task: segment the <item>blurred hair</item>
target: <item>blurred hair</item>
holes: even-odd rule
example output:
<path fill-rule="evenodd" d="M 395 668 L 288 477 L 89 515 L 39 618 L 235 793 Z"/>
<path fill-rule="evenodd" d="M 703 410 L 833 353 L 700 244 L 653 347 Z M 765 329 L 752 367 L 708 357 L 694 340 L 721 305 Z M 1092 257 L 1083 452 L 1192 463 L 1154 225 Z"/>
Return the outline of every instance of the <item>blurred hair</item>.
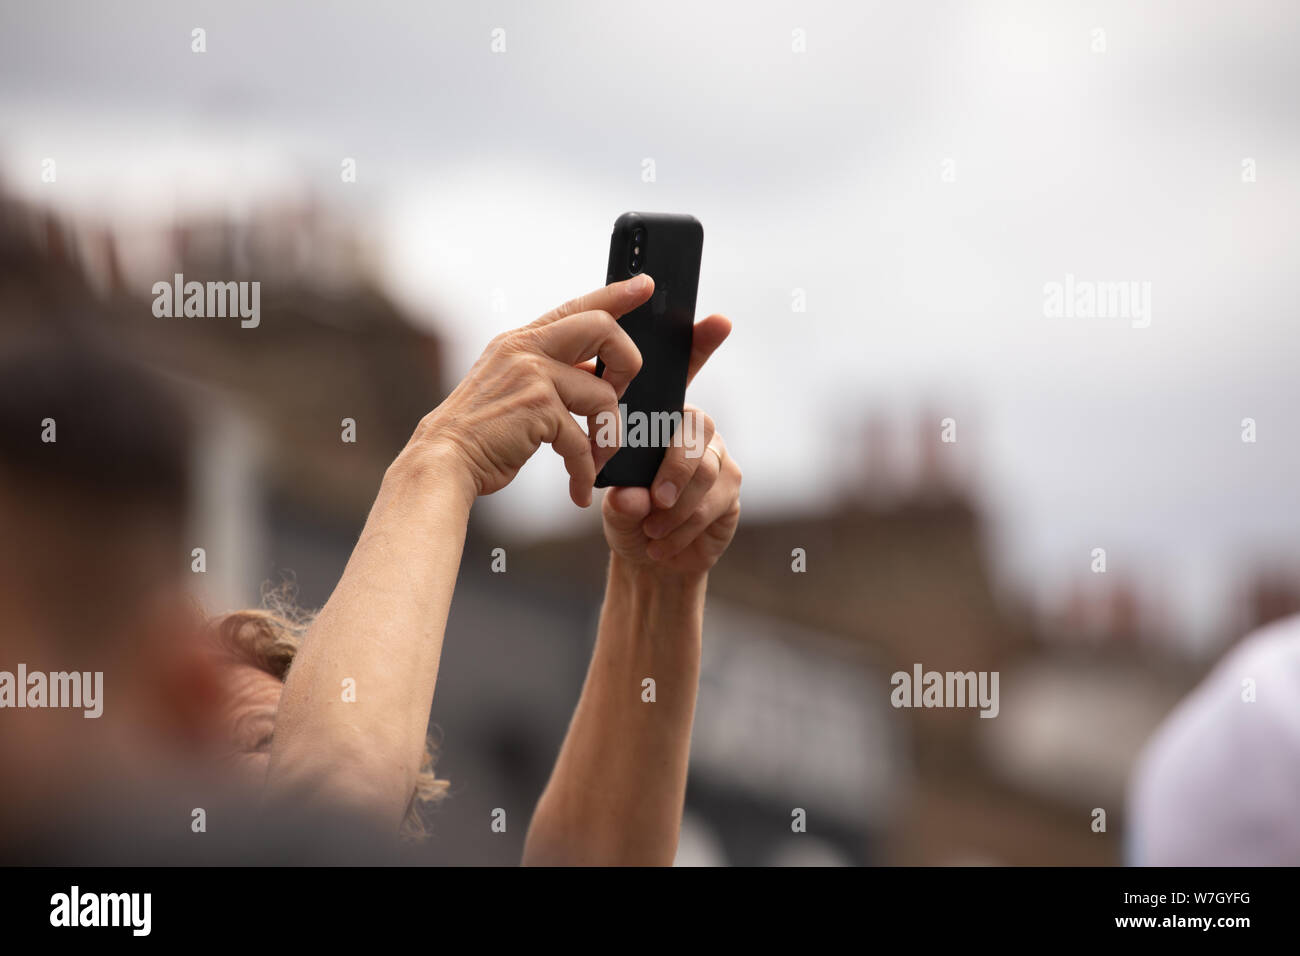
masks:
<path fill-rule="evenodd" d="M 186 564 L 181 558 L 190 490 L 191 423 L 181 399 L 163 379 L 104 344 L 82 336 L 23 343 L 5 342 L 0 350 L 0 521 L 6 526 L 0 540 L 0 576 L 9 591 L 42 608 L 46 639 L 108 652 L 133 636 L 133 617 L 150 594 L 176 583 Z"/>
<path fill-rule="evenodd" d="M 294 605 L 291 589 L 287 585 L 264 592 L 262 608 L 233 611 L 211 619 L 209 625 L 215 643 L 236 662 L 251 665 L 283 682 L 315 615 Z M 416 778 L 415 789 L 400 829 L 401 837 L 411 840 L 422 840 L 430 834 L 424 813 L 448 792 L 449 782 L 436 777 L 434 770 L 437 745 L 430 735 Z"/>
<path fill-rule="evenodd" d="M 154 373 L 110 351 L 108 347 L 78 339 L 7 351 L 0 358 L 0 466 L 16 478 L 57 485 L 60 491 L 78 491 L 93 495 L 97 508 L 107 510 L 142 505 L 174 515 L 182 514 L 189 494 L 190 423 L 176 394 Z M 42 442 L 43 420 L 54 420 L 57 441 Z"/>

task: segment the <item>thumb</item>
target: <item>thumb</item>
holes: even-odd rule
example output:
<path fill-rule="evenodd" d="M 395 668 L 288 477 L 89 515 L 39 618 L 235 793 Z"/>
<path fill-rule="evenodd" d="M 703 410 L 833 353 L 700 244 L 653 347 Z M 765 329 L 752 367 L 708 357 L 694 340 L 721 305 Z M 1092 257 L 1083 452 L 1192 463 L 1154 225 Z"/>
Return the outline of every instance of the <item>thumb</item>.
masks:
<path fill-rule="evenodd" d="M 641 536 L 641 525 L 651 512 L 651 503 L 648 489 L 639 487 L 611 487 L 606 493 L 603 504 L 603 516 L 607 526 L 614 534 Z"/>

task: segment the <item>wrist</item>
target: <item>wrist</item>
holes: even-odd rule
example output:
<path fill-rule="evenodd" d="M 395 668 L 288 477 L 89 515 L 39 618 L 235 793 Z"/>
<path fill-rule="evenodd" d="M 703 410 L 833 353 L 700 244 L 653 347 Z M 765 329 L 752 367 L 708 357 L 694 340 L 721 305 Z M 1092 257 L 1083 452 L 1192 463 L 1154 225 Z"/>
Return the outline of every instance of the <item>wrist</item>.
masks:
<path fill-rule="evenodd" d="M 700 654 L 707 573 L 676 573 L 656 570 L 614 554 L 611 560 L 598 647 L 614 640 L 616 660 L 630 654 L 643 667 L 652 661 L 662 674 L 675 667 L 698 668 Z"/>
<path fill-rule="evenodd" d="M 390 465 L 385 475 L 384 484 L 401 488 L 409 488 L 415 493 L 425 497 L 435 490 L 447 492 L 457 504 L 461 505 L 467 515 L 478 494 L 478 482 L 464 455 L 454 442 L 440 437 L 418 437 L 411 440 Z"/>
<path fill-rule="evenodd" d="M 707 572 L 682 572 L 672 571 L 652 564 L 631 561 L 614 552 L 611 556 L 609 575 L 610 586 L 644 599 L 662 602 L 670 600 L 702 604 L 708 577 Z"/>

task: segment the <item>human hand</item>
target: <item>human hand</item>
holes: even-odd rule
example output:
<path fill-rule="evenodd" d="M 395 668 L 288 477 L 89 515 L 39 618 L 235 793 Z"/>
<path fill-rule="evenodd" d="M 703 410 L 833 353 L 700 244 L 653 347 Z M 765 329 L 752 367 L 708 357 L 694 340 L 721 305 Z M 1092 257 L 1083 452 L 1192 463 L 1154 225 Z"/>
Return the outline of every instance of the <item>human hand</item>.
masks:
<path fill-rule="evenodd" d="M 603 413 L 618 415 L 618 401 L 641 365 L 641 354 L 616 319 L 646 302 L 653 292 L 654 281 L 645 274 L 601 288 L 556 308 L 526 326 L 495 337 L 453 393 L 421 422 L 412 441 L 451 449 L 463 466 L 465 479 L 475 495 L 488 495 L 506 486 L 542 443 L 549 443 L 564 460 L 570 479 L 570 498 L 582 508 L 590 504 L 596 473 L 618 448 L 599 448 L 569 413 L 593 417 Z M 602 359 L 606 370 L 603 379 L 593 375 L 594 357 Z"/>
<path fill-rule="evenodd" d="M 693 433 L 704 452 L 696 457 L 689 456 L 686 442 L 672 444 L 667 451 L 650 489 L 635 487 L 614 487 L 606 493 L 602 510 L 606 540 L 615 555 L 646 571 L 674 574 L 707 572 L 727 548 L 737 527 L 740 512 L 739 493 L 742 475 L 739 466 L 727 453 L 726 445 L 709 415 L 688 404 L 683 414 L 697 416 Z M 695 325 L 688 383 L 731 331 L 731 322 L 721 315 L 712 315 Z"/>

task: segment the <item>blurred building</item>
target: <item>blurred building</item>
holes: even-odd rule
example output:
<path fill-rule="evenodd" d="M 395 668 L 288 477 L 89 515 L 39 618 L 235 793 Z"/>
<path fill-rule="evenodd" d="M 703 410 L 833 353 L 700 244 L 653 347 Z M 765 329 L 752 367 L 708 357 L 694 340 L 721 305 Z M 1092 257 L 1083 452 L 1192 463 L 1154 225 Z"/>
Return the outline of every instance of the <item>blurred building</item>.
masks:
<path fill-rule="evenodd" d="M 118 234 L 105 227 L 73 226 L 46 212 L 0 198 L 0 348 L 20 348 L 26 343 L 90 340 L 174 377 L 201 427 L 194 545 L 206 549 L 210 576 L 195 582 L 215 610 L 256 602 L 260 583 L 285 568 L 297 571 L 308 603 L 322 603 L 343 565 L 334 550 L 353 540 L 385 469 L 421 417 L 442 398 L 439 340 L 411 323 L 366 276 L 362 250 L 311 208 L 270 209 L 247 219 L 195 222 L 128 237 L 133 246 L 153 250 L 150 260 L 125 269 Z M 160 318 L 153 314 L 153 282 L 171 282 L 178 272 L 188 281 L 260 281 L 260 326 L 242 329 L 238 318 Z M 341 440 L 346 417 L 356 422 L 356 443 Z"/>

